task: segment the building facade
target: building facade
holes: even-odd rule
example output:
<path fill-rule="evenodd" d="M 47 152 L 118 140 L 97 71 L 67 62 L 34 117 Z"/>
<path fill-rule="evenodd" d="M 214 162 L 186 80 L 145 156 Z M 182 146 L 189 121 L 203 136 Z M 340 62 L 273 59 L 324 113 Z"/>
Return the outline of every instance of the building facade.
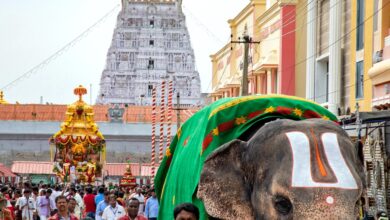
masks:
<path fill-rule="evenodd" d="M 370 214 L 374 215 L 380 211 L 390 213 L 390 197 L 389 190 L 390 186 L 389 182 L 390 176 L 388 161 L 390 150 L 390 123 L 389 119 L 390 97 L 390 0 L 376 0 L 370 1 L 358 0 L 353 2 L 351 20 L 352 25 L 351 38 L 351 67 L 350 76 L 351 80 L 350 99 L 350 107 L 354 112 L 357 106 L 360 113 L 362 111 L 369 112 L 375 118 L 374 122 L 367 125 L 369 127 L 364 144 L 364 166 L 367 177 L 367 188 L 365 196 L 365 208 Z"/>
<path fill-rule="evenodd" d="M 303 93 L 300 88 L 302 83 L 301 72 L 297 72 L 296 59 L 302 56 L 300 52 L 305 50 L 304 39 L 302 36 L 302 31 L 296 29 L 303 28 L 297 24 L 302 21 L 301 13 L 305 13 L 305 8 L 301 1 L 281 0 L 266 0 L 266 9 L 256 20 L 257 38 L 260 42 L 255 49 L 259 53 L 255 53 L 253 71 L 249 74 L 252 93 L 265 94 L 279 94 L 301 96 Z"/>
<path fill-rule="evenodd" d="M 243 65 L 244 46 L 240 44 L 235 44 L 227 43 L 223 48 L 216 53 L 210 56 L 212 64 L 212 92 L 210 95 L 213 101 L 222 98 L 239 96 L 241 84 Z M 231 31 L 232 40 L 238 40 L 243 37 L 244 32 L 250 36 L 253 36 L 256 31 L 255 22 L 256 18 L 260 16 L 261 12 L 264 11 L 265 5 L 265 1 L 261 0 L 251 0 L 249 4 L 234 18 L 228 21 Z M 252 58 L 248 58 L 250 63 Z"/>
<path fill-rule="evenodd" d="M 334 0 L 307 0 L 307 50 L 305 62 L 306 66 L 306 98 L 317 102 L 328 108 L 333 114 L 340 115 L 349 112 L 350 90 L 350 80 L 349 73 L 351 69 L 350 62 L 351 56 L 350 51 L 351 39 L 350 35 L 351 27 L 351 0 L 340 1 Z"/>
<path fill-rule="evenodd" d="M 305 77 L 302 71 L 302 65 L 296 65 L 296 58 L 305 58 L 306 47 L 305 43 L 306 36 L 303 36 L 302 31 L 297 31 L 297 22 L 305 22 L 305 16 L 299 16 L 299 13 L 305 13 L 305 9 L 303 1 L 280 0 L 251 0 L 249 4 L 234 18 L 229 21 L 232 36 L 232 40 L 242 39 L 244 33 L 249 35 L 255 43 L 250 44 L 249 49 L 248 88 L 248 94 L 279 94 L 304 96 L 304 81 L 300 80 L 295 80 L 299 77 Z M 211 95 L 214 100 L 225 97 L 231 97 L 238 96 L 240 90 L 243 71 L 244 45 L 228 43 L 219 51 L 215 54 L 211 55 L 212 67 L 212 91 Z M 306 26 L 298 26 L 305 31 Z"/>
<path fill-rule="evenodd" d="M 114 31 L 112 42 L 107 54 L 106 66 L 101 76 L 100 91 L 97 100 L 97 104 L 117 104 L 140 105 L 152 105 L 152 88 L 156 87 L 161 90 L 159 86 L 166 80 L 173 80 L 174 94 L 180 93 L 180 103 L 185 106 L 192 106 L 199 105 L 201 93 L 200 88 L 200 79 L 199 74 L 196 69 L 194 52 L 191 46 L 190 37 L 186 25 L 186 19 L 182 11 L 182 5 L 181 0 L 147 0 L 143 1 L 131 0 L 122 0 L 122 9 L 117 18 L 117 25 Z M 174 104 L 176 97 L 174 96 Z"/>
<path fill-rule="evenodd" d="M 367 74 L 369 79 L 371 80 L 372 90 L 372 96 L 371 103 L 367 102 L 366 104 L 370 106 L 374 110 L 390 110 L 390 0 L 374 0 L 372 6 L 372 11 L 373 15 L 372 20 L 367 22 L 367 25 L 373 24 L 371 35 L 373 39 L 372 58 L 372 64 L 368 70 Z M 369 38 L 370 33 L 367 33 Z"/>

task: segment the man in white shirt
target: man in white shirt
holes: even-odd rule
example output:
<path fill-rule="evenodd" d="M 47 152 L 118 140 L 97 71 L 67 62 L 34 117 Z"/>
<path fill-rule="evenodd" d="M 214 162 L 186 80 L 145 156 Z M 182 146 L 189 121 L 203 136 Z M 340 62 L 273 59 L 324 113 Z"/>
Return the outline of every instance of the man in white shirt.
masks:
<path fill-rule="evenodd" d="M 50 200 L 54 202 L 53 205 L 54 203 L 54 207 L 51 208 L 56 209 L 57 209 L 55 201 L 58 196 L 61 195 L 61 191 L 58 190 L 60 190 L 58 186 L 56 188 L 52 188 L 48 189 L 48 192 L 51 192 L 50 196 Z"/>
<path fill-rule="evenodd" d="M 117 204 L 117 199 L 115 195 L 110 195 L 109 201 L 110 205 L 104 209 L 102 217 L 103 220 L 116 220 L 124 216 L 126 213 L 125 209 L 121 206 L 122 205 Z"/>
<path fill-rule="evenodd" d="M 77 204 L 77 206 L 75 208 L 75 212 L 78 213 L 82 213 L 82 211 L 84 208 L 84 204 L 83 200 L 80 195 L 79 195 L 74 187 L 71 187 L 69 190 L 69 192 L 66 197 L 69 201 L 72 198 L 74 198 Z M 77 217 L 79 217 L 78 215 Z"/>
<path fill-rule="evenodd" d="M 139 209 L 138 214 L 143 215 L 144 215 L 144 211 L 145 199 L 142 193 L 142 189 L 141 188 L 137 188 L 136 192 L 131 195 L 129 199 L 134 198 L 136 198 L 139 202 Z"/>
<path fill-rule="evenodd" d="M 36 210 L 36 204 L 34 200 L 31 196 L 31 192 L 29 189 L 25 189 L 23 194 L 25 196 L 18 198 L 16 206 L 17 204 L 22 213 L 22 220 L 33 220 L 33 215 Z"/>

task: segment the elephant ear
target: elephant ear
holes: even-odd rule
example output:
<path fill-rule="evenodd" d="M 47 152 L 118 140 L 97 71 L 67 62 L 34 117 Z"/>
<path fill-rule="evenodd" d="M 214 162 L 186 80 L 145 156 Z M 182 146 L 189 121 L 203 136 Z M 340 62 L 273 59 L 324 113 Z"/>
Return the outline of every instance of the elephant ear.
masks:
<path fill-rule="evenodd" d="M 220 219 L 253 219 L 253 213 L 250 196 L 250 188 L 248 184 L 248 180 L 245 176 L 245 172 L 243 169 L 242 158 L 245 157 L 247 146 L 246 142 L 238 140 L 233 140 L 219 148 L 208 157 L 204 164 L 198 187 L 197 197 L 203 200 L 207 213 L 212 217 Z"/>

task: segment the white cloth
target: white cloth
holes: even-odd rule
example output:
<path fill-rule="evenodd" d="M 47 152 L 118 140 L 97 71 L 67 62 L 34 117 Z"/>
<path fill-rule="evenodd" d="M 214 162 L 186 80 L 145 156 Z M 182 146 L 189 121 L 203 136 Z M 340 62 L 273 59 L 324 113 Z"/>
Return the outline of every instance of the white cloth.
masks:
<path fill-rule="evenodd" d="M 44 189 L 46 191 L 48 189 L 40 188 L 39 191 L 39 196 Z"/>
<path fill-rule="evenodd" d="M 84 203 L 82 198 L 77 192 L 74 196 L 75 199 L 80 209 L 83 210 L 84 208 Z"/>
<path fill-rule="evenodd" d="M 136 198 L 139 202 L 140 203 L 139 208 L 138 214 L 143 215 L 144 215 L 144 213 L 145 199 L 142 193 L 139 195 L 138 193 L 134 193 L 130 196 L 130 200 L 132 198 Z"/>
<path fill-rule="evenodd" d="M 33 214 L 36 210 L 36 204 L 33 198 L 29 197 L 28 199 L 25 197 L 20 197 L 17 202 L 17 205 L 19 205 L 19 209 L 22 211 L 22 219 L 25 220 L 33 220 Z"/>
<path fill-rule="evenodd" d="M 122 206 L 118 204 L 117 204 L 115 208 L 113 208 L 110 206 L 108 206 L 104 209 L 102 217 L 103 220 L 116 220 L 124 216 L 125 216 L 126 212 Z"/>
<path fill-rule="evenodd" d="M 79 219 L 83 219 L 80 217 L 82 217 L 82 213 L 80 208 L 77 204 L 74 211 L 74 213 L 71 213 Z"/>
<path fill-rule="evenodd" d="M 55 202 L 55 199 L 60 195 L 61 195 L 62 192 L 61 191 L 57 191 L 53 189 L 52 190 L 52 194 L 50 195 L 50 199 L 52 203 L 53 201 L 54 207 L 51 208 L 53 209 L 57 209 Z"/>
<path fill-rule="evenodd" d="M 68 193 L 66 194 L 69 194 L 65 197 L 68 199 L 73 198 L 75 199 L 77 204 L 76 205 L 74 212 L 75 212 L 74 215 L 80 219 L 82 218 L 80 218 L 83 208 L 84 210 L 84 204 L 83 200 L 79 194 L 77 193 L 73 195 L 71 195 Z"/>
<path fill-rule="evenodd" d="M 47 217 L 45 216 L 41 216 L 40 214 L 39 218 L 40 216 L 40 220 L 47 220 Z"/>

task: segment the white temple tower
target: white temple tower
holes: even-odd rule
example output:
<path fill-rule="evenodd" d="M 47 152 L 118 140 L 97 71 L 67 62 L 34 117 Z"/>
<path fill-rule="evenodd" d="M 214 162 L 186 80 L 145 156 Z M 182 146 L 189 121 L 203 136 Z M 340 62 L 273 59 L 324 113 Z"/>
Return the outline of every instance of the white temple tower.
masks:
<path fill-rule="evenodd" d="M 180 92 L 180 103 L 185 106 L 194 106 L 200 104 L 200 79 L 199 74 L 196 69 L 194 52 L 191 46 L 189 33 L 186 26 L 185 17 L 182 11 L 182 0 L 122 0 L 122 9 L 117 18 L 117 24 L 113 36 L 112 42 L 107 54 L 106 66 L 101 76 L 100 89 L 97 101 L 98 104 L 117 104 L 140 105 L 151 105 L 152 89 L 154 85 L 159 90 L 162 81 L 172 80 L 174 88 L 174 104 L 176 101 L 176 93 Z"/>

